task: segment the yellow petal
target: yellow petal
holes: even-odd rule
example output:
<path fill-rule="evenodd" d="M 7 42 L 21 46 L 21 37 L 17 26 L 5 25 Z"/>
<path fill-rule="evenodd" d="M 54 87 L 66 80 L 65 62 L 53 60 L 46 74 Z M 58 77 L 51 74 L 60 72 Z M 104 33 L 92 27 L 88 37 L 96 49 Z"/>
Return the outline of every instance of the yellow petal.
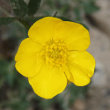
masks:
<path fill-rule="evenodd" d="M 39 55 L 40 54 L 33 54 L 29 55 L 23 54 L 22 56 L 22 60 L 17 61 L 15 65 L 16 68 L 19 73 L 26 77 L 32 77 L 37 74 L 38 74 L 41 69 L 41 68 L 43 64 L 43 62 Z"/>
<path fill-rule="evenodd" d="M 33 39 L 33 40 L 38 42 L 42 44 L 47 41 L 52 39 L 53 35 L 54 35 L 53 32 L 54 28 L 56 24 L 62 21 L 63 20 L 53 17 L 45 17 L 35 22 L 30 28 L 28 32 L 28 36 Z"/>
<path fill-rule="evenodd" d="M 89 53 L 86 51 L 74 51 L 70 53 L 68 64 L 69 71 L 72 76 L 73 77 L 69 77 L 68 81 L 69 80 L 75 84 L 75 85 L 79 86 L 83 86 L 89 84 L 90 80 L 91 77 L 93 76 L 95 67 L 95 60 L 93 56 Z"/>
<path fill-rule="evenodd" d="M 15 65 L 16 68 L 19 73 L 26 77 L 31 77 L 37 74 L 41 68 L 42 63 L 42 59 L 41 59 L 39 54 L 38 53 L 39 49 L 40 51 L 40 46 L 32 41 L 30 38 L 26 38 L 28 39 L 23 40 L 21 43 L 17 53 L 15 57 L 16 64 Z"/>
<path fill-rule="evenodd" d="M 41 48 L 41 45 L 37 43 L 36 43 L 29 38 L 25 38 L 27 39 L 24 39 L 21 43 L 15 56 L 15 61 L 21 60 L 23 57 L 22 57 L 25 53 L 25 56 L 29 54 L 30 55 L 34 53 L 39 52 Z"/>
<path fill-rule="evenodd" d="M 45 65 L 39 73 L 39 74 L 32 78 L 28 78 L 29 82 L 33 89 L 35 93 L 41 97 L 45 98 L 46 99 L 50 99 L 52 98 L 63 91 L 65 88 L 67 84 L 67 80 L 64 73 L 59 69 L 61 68 L 57 69 L 59 68 L 53 68 L 49 66 Z"/>
<path fill-rule="evenodd" d="M 85 50 L 89 47 L 90 43 L 90 38 L 88 30 L 80 24 L 73 22 L 68 21 L 65 21 L 61 22 L 57 24 L 56 23 L 54 38 L 62 40 L 66 43 L 70 51 L 71 50 Z"/>

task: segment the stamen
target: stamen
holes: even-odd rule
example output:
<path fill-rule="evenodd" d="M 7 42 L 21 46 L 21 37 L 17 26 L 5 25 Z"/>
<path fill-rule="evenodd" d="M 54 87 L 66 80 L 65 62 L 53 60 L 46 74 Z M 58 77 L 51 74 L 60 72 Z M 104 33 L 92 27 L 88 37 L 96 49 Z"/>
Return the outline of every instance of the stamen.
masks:
<path fill-rule="evenodd" d="M 67 54 L 67 52 L 68 54 L 67 49 L 64 42 L 60 41 L 61 40 L 56 41 L 50 40 L 52 41 L 47 42 L 43 48 L 43 57 L 46 62 L 47 63 L 52 64 L 54 66 L 61 66 L 66 63 Z"/>

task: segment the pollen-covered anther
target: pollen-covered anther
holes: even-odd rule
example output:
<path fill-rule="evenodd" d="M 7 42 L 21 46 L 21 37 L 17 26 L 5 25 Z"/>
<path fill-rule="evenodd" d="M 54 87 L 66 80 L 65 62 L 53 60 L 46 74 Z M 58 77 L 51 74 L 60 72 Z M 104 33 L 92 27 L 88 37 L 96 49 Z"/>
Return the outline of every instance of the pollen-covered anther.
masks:
<path fill-rule="evenodd" d="M 61 66 L 66 63 L 67 54 L 67 52 L 68 54 L 67 49 L 64 42 L 60 41 L 52 41 L 54 40 L 47 42 L 45 46 L 43 48 L 43 56 L 47 64 L 48 63 L 49 63 L 53 65 L 54 66 Z"/>

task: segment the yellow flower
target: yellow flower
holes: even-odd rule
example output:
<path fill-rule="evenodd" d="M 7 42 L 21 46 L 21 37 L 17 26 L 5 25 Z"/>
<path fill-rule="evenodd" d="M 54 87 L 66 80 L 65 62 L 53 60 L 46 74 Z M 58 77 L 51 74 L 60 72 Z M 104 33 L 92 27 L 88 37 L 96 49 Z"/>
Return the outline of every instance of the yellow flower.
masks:
<path fill-rule="evenodd" d="M 35 22 L 30 28 L 28 32 L 28 34 L 29 38 L 24 39 L 21 43 L 15 58 L 16 63 L 15 66 L 19 73 L 28 78 L 28 80 L 33 89 L 36 94 L 43 98 L 48 99 L 52 98 L 63 91 L 67 85 L 68 81 L 73 83 L 78 86 L 84 86 L 89 84 L 90 80 L 94 73 L 95 63 L 94 57 L 85 50 L 89 47 L 90 41 L 89 31 L 80 24 L 68 21 L 64 21 L 58 18 L 52 17 L 45 17 L 41 19 Z"/>

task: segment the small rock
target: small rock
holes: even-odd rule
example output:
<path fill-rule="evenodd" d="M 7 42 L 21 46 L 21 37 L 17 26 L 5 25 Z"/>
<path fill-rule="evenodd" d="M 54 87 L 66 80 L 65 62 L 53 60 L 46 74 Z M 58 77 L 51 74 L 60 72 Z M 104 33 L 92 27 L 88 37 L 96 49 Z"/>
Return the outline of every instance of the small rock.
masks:
<path fill-rule="evenodd" d="M 72 110 L 85 110 L 86 109 L 86 105 L 84 100 L 80 99 L 77 99 L 74 103 Z"/>

